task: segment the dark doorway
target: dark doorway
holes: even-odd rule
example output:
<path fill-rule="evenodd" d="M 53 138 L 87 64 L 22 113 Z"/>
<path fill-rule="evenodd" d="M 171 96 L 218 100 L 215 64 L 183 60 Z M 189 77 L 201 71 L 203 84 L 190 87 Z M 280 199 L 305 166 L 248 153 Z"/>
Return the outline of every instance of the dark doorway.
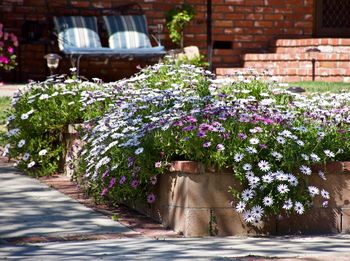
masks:
<path fill-rule="evenodd" d="M 315 36 L 328 37 L 350 37 L 350 0 L 315 0 L 316 4 L 315 29 Z"/>

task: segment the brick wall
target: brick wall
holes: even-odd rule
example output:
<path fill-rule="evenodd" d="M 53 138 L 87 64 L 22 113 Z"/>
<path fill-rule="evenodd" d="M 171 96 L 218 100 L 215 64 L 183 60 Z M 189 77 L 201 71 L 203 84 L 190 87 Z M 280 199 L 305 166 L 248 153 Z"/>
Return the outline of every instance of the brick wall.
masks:
<path fill-rule="evenodd" d="M 215 49 L 213 56 L 214 67 L 230 67 L 240 65 L 242 55 L 251 52 L 266 52 L 270 41 L 280 38 L 290 38 L 311 37 L 313 27 L 313 8 L 314 0 L 212 0 L 213 6 L 213 41 L 224 41 L 229 44 L 229 49 Z M 197 13 L 195 19 L 185 31 L 185 45 L 195 45 L 199 46 L 203 54 L 206 54 L 206 2 L 202 0 L 144 0 L 136 2 L 141 4 L 147 16 L 149 25 L 155 25 L 159 23 L 165 24 L 165 12 L 176 5 L 186 2 L 194 5 Z M 44 0 L 2 0 L 1 5 L 0 20 L 5 24 L 5 28 L 14 32 L 20 36 L 22 23 L 26 20 L 37 20 L 46 25 L 47 8 Z M 82 73 L 88 76 L 101 77 L 106 80 L 112 80 L 132 74 L 140 61 L 110 61 L 107 65 L 99 59 L 97 66 L 90 61 L 81 61 Z M 20 60 L 21 65 L 22 79 L 26 80 L 30 78 L 41 79 L 45 77 L 45 64 L 43 60 L 45 49 L 43 45 L 22 45 L 21 50 L 22 56 Z M 126 1 L 110 0 L 102 0 L 98 1 L 88 0 L 56 0 L 55 3 L 69 3 L 78 7 L 101 6 L 108 7 L 120 4 Z M 166 29 L 161 36 L 165 46 L 169 49 L 176 47 L 170 42 Z M 67 61 L 61 69 L 68 67 Z"/>

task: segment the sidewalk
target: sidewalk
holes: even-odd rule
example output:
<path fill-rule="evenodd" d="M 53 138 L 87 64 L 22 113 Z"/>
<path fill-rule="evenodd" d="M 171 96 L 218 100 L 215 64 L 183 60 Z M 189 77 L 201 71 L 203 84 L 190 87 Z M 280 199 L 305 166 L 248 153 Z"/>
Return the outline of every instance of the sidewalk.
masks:
<path fill-rule="evenodd" d="M 55 190 L 35 179 L 25 176 L 11 167 L 0 164 L 0 259 L 35 260 L 250 260 L 266 260 L 272 258 L 286 261 L 298 259 L 303 260 L 339 260 L 344 261 L 350 259 L 350 235 L 342 235 L 318 237 L 247 237 L 205 238 L 165 238 L 154 235 L 150 237 L 148 233 L 143 230 L 133 230 L 126 226 L 88 208 L 67 196 Z"/>
<path fill-rule="evenodd" d="M 13 96 L 14 92 L 15 92 L 19 89 L 21 89 L 25 87 L 27 85 L 23 84 L 1 84 L 0 82 L 0 97 L 4 96 L 11 97 Z"/>

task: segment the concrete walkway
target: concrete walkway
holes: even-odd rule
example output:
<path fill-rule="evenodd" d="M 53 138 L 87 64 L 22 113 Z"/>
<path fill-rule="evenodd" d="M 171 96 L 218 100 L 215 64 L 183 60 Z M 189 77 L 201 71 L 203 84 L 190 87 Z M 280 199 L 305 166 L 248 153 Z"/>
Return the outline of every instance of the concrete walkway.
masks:
<path fill-rule="evenodd" d="M 0 166 L 0 259 L 35 260 L 265 260 L 269 258 L 285 258 L 282 260 L 294 260 L 298 257 L 302 260 L 350 260 L 350 235 L 344 235 L 317 237 L 293 237 L 253 238 L 237 237 L 215 238 L 166 238 L 159 240 L 147 237 L 103 216 L 82 205 L 61 193 L 52 189 L 35 179 L 23 175 L 11 167 Z M 36 237 L 49 236 L 55 238 L 72 236 L 71 241 L 40 243 L 16 243 L 16 238 Z M 89 235 L 96 235 L 107 232 L 117 236 L 111 239 L 105 240 L 89 240 Z"/>
<path fill-rule="evenodd" d="M 12 84 L 0 83 L 0 97 L 3 96 L 8 97 L 12 97 L 15 92 L 19 89 L 21 89 L 25 88 L 26 85 L 24 84 Z"/>

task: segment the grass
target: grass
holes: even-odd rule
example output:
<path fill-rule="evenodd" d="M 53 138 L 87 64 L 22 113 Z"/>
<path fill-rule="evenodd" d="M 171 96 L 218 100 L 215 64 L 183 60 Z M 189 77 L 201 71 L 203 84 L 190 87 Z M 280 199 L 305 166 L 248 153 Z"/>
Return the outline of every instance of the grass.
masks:
<path fill-rule="evenodd" d="M 294 86 L 298 86 L 304 88 L 308 93 L 323 92 L 339 93 L 344 91 L 349 92 L 350 90 L 350 83 L 336 82 L 314 82 L 310 81 L 312 82 L 297 82 L 289 83 L 289 87 Z"/>

